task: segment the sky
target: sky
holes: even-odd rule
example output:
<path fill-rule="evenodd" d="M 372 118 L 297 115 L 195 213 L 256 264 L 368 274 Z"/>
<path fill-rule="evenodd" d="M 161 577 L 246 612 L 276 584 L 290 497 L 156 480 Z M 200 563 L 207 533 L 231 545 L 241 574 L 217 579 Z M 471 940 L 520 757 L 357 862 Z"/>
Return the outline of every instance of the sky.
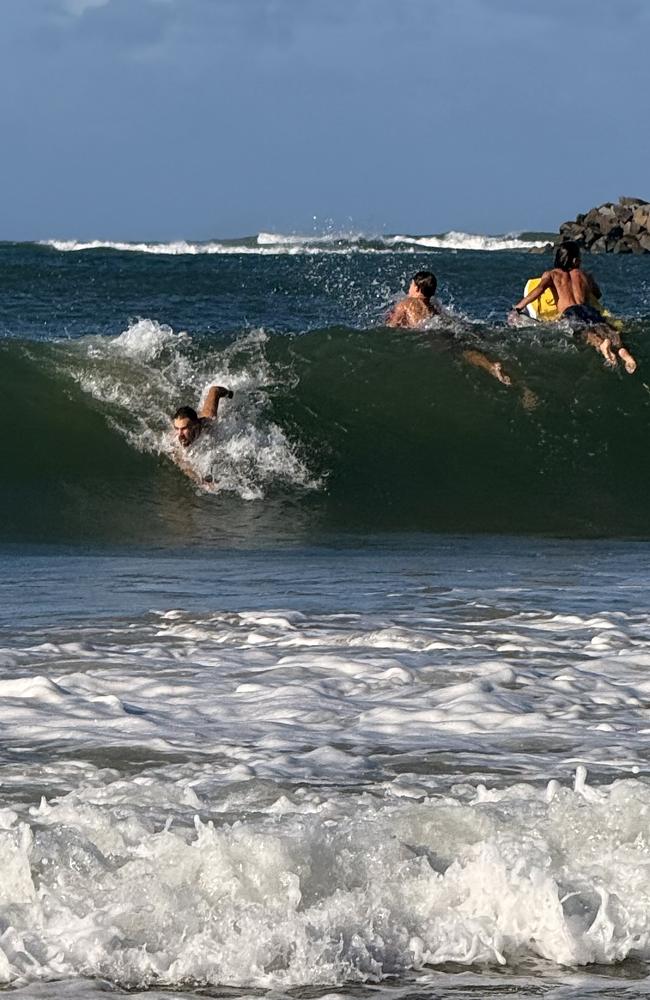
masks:
<path fill-rule="evenodd" d="M 604 201 L 626 195 L 650 198 L 650 130 L 648 126 L 650 0 L 149 0 L 0 0 L 0 239 L 206 239 L 269 232 L 440 233 L 451 229 L 482 233 L 556 229 L 561 222 Z"/>

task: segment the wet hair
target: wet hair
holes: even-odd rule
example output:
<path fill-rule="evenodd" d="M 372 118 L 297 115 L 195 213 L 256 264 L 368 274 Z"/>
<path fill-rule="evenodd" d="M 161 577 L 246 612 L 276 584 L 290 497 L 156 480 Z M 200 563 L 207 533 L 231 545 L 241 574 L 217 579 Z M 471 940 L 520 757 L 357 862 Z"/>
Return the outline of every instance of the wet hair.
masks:
<path fill-rule="evenodd" d="M 434 296 L 437 288 L 437 280 L 434 274 L 430 271 L 423 270 L 417 272 L 412 279 L 421 294 L 422 294 L 428 299 Z"/>
<path fill-rule="evenodd" d="M 180 406 L 173 415 L 172 420 L 183 419 L 189 419 L 194 423 L 199 421 L 198 415 L 195 409 L 189 406 Z"/>
<path fill-rule="evenodd" d="M 554 267 L 567 272 L 578 266 L 580 262 L 580 246 L 574 241 L 565 241 L 556 250 Z"/>

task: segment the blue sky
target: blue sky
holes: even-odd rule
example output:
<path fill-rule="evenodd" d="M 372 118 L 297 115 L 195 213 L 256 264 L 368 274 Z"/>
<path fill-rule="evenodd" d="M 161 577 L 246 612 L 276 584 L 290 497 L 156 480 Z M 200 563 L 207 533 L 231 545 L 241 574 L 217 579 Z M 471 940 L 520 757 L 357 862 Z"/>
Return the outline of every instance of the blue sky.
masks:
<path fill-rule="evenodd" d="M 431 233 L 455 228 L 478 233 L 550 228 L 597 203 L 626 194 L 650 198 L 650 130 L 648 126 L 650 0 L 319 0 L 0 0 L 0 239 L 78 238 L 135 239 L 203 239 L 266 232 L 308 232 L 330 226 L 336 230 Z"/>

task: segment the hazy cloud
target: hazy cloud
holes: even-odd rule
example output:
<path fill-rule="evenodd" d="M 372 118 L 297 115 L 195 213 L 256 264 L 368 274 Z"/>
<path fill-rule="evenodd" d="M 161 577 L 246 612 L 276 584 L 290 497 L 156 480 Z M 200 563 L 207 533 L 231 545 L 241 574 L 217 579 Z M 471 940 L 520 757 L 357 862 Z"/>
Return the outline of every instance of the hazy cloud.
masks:
<path fill-rule="evenodd" d="M 87 10 L 97 8 L 108 5 L 111 0 L 63 0 L 62 6 L 64 11 L 74 16 L 82 16 Z"/>

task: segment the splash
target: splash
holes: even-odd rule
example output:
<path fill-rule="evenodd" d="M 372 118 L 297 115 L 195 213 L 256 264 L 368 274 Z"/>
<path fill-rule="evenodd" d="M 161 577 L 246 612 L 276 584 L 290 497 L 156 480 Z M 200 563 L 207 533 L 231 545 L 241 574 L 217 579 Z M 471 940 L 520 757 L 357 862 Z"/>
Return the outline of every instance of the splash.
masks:
<path fill-rule="evenodd" d="M 60 369 L 75 380 L 92 399 L 107 407 L 111 423 L 137 450 L 159 454 L 185 467 L 209 493 L 232 493 L 245 500 L 262 499 L 270 489 L 282 485 L 313 490 L 317 485 L 286 433 L 268 417 L 268 390 L 283 373 L 272 369 L 265 356 L 266 335 L 263 330 L 251 331 L 227 346 L 198 353 L 188 335 L 149 319 L 140 319 L 115 338 L 89 337 L 65 349 Z M 222 402 L 215 431 L 203 435 L 194 445 L 180 453 L 170 430 L 170 414 L 180 405 L 191 405 L 197 408 L 212 384 L 226 385 L 234 391 L 234 401 Z"/>

